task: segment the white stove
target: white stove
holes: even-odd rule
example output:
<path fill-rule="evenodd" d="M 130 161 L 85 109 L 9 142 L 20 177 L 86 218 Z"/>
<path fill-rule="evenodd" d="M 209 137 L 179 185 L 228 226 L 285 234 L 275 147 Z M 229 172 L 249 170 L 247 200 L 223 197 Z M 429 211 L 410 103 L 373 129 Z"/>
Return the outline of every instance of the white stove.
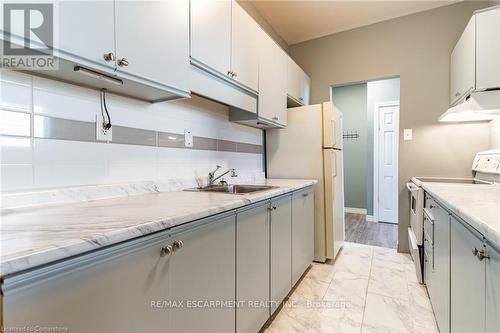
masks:
<path fill-rule="evenodd" d="M 477 153 L 472 164 L 472 178 L 466 178 L 427 177 L 414 177 L 406 184 L 409 191 L 410 209 L 410 225 L 408 232 L 410 252 L 416 267 L 417 277 L 420 283 L 423 283 L 423 267 L 422 263 L 423 255 L 423 224 L 424 192 L 422 188 L 422 183 L 427 182 L 454 183 L 477 184 L 489 184 L 493 186 L 500 186 L 500 150 L 490 150 Z"/>

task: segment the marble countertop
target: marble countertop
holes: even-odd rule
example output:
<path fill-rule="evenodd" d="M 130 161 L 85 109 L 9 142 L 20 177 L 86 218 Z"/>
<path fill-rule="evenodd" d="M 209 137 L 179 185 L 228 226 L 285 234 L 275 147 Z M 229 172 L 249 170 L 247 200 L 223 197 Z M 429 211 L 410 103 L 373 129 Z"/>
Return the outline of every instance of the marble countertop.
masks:
<path fill-rule="evenodd" d="M 454 183 L 423 182 L 422 187 L 432 196 L 447 207 L 450 211 L 461 218 L 485 236 L 491 242 L 500 248 L 500 186 L 494 185 L 466 184 Z"/>
<path fill-rule="evenodd" d="M 1 277 L 72 256 L 176 226 L 188 222 L 237 208 L 315 184 L 316 180 L 301 180 L 269 179 L 258 183 L 280 187 L 252 194 L 238 195 L 218 193 L 178 191 L 168 192 L 156 192 L 111 199 L 106 199 L 59 205 L 50 205 L 32 208 L 8 209 L 1 212 L 0 237 L 1 246 L 0 263 L 0 273 Z"/>

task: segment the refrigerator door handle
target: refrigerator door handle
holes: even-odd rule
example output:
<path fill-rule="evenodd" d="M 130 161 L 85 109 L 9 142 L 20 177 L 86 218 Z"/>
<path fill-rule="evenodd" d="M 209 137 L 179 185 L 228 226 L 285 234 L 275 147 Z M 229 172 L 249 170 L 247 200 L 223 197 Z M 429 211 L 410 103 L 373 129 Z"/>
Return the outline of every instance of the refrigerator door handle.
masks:
<path fill-rule="evenodd" d="M 336 127 L 336 123 L 334 118 L 331 120 L 332 124 L 332 128 L 333 146 L 335 147 L 337 144 L 337 140 Z"/>
<path fill-rule="evenodd" d="M 333 177 L 337 177 L 337 159 L 335 151 L 333 154 L 334 171 Z"/>

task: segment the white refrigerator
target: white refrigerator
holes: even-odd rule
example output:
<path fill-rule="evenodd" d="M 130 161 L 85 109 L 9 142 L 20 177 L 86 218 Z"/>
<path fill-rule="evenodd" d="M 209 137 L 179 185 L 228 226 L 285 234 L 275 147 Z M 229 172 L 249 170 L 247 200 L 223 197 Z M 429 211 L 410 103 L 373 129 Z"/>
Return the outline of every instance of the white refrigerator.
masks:
<path fill-rule="evenodd" d="M 282 178 L 315 179 L 319 182 L 315 187 L 315 219 L 314 223 L 315 235 L 315 261 L 323 262 L 327 259 L 334 259 L 343 245 L 345 235 L 343 165 L 342 140 L 342 113 L 330 102 L 320 104 L 288 109 L 288 123 L 286 129 L 268 130 L 266 134 L 267 173 L 268 178 Z"/>

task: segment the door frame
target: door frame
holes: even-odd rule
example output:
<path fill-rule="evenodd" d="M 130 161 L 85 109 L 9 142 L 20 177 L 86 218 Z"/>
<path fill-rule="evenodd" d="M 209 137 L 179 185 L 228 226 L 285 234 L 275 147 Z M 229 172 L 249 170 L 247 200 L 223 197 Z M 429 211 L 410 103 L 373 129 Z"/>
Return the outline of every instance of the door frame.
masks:
<path fill-rule="evenodd" d="M 380 118 L 379 116 L 381 107 L 398 106 L 396 129 L 397 136 L 395 141 L 397 154 L 396 159 L 395 176 L 399 185 L 399 133 L 400 125 L 399 121 L 400 109 L 400 100 L 384 102 L 375 103 L 374 105 L 373 138 L 374 136 L 373 145 L 373 151 L 374 155 L 373 162 L 373 186 L 374 184 L 373 193 L 373 218 L 374 222 L 378 222 L 379 218 L 379 197 L 378 193 L 379 187 L 379 123 Z M 395 197 L 396 199 L 396 216 L 399 216 L 399 197 L 396 189 Z M 397 219 L 394 224 L 398 224 Z"/>

